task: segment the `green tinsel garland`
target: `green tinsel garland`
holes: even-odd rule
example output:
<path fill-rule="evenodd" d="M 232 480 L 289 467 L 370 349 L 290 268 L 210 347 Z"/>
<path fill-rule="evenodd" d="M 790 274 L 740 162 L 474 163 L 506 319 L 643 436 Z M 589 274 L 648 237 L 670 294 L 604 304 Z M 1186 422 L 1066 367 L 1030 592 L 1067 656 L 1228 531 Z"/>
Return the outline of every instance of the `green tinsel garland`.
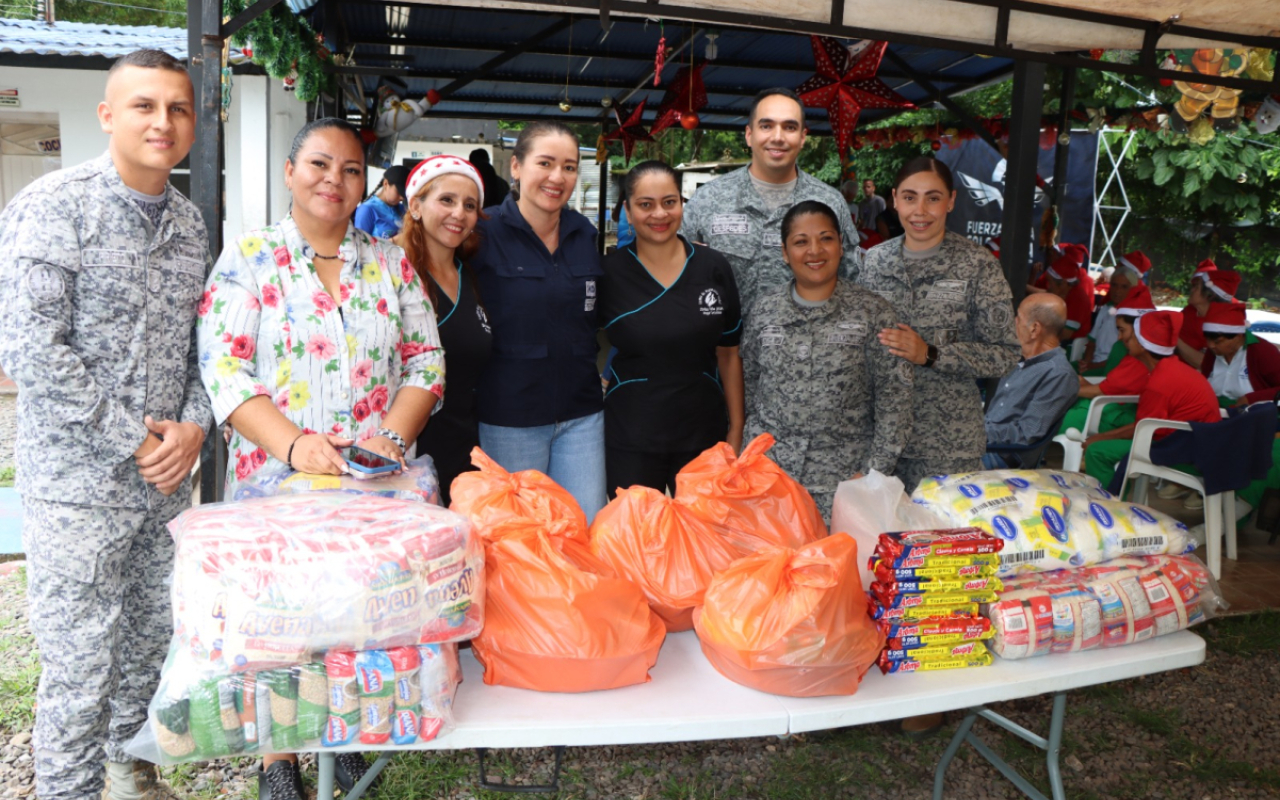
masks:
<path fill-rule="evenodd" d="M 292 13 L 286 4 L 281 3 L 248 23 L 232 37 L 232 44 L 238 47 L 250 46 L 252 51 L 251 60 L 264 68 L 272 78 L 283 80 L 296 71 L 296 92 L 298 99 L 307 102 L 314 101 L 322 92 L 333 91 L 334 79 L 324 68 L 333 58 L 319 41 L 315 32 L 306 20 Z M 224 16 L 233 17 L 246 7 L 246 0 L 224 0 Z"/>

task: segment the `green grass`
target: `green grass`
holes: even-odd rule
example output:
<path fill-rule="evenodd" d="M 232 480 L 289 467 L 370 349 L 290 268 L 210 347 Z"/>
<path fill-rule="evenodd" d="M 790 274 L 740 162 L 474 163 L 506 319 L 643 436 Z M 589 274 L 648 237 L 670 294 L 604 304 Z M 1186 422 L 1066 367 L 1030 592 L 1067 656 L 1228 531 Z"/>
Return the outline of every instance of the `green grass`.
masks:
<path fill-rule="evenodd" d="M 18 661 L 16 666 L 7 667 L 0 674 L 0 736 L 7 738 L 15 732 L 30 729 L 34 721 L 34 702 L 40 671 L 38 654 L 34 650 Z M 0 652 L 6 652 L 33 644 L 33 638 L 14 635 L 8 635 L 0 639 Z M 0 621 L 1 626 L 13 618 L 9 617 Z"/>
<path fill-rule="evenodd" d="M 1280 611 L 1267 610 L 1259 613 L 1227 617 L 1211 621 L 1201 632 L 1210 649 L 1232 655 L 1246 657 L 1280 653 Z"/>
<path fill-rule="evenodd" d="M 0 488 L 11 487 L 14 485 L 15 477 L 15 467 L 11 465 L 1 468 L 0 469 Z"/>

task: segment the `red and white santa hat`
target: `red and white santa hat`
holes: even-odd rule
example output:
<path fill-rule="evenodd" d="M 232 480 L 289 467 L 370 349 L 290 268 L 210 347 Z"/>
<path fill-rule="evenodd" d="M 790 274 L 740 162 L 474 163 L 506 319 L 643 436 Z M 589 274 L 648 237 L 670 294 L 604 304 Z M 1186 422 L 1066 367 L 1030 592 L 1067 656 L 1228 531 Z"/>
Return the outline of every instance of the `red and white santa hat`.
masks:
<path fill-rule="evenodd" d="M 1220 299 L 1229 302 L 1236 302 L 1235 294 L 1241 282 L 1241 277 L 1239 273 L 1233 270 L 1216 269 L 1211 271 L 1206 271 L 1203 275 L 1204 286 Z"/>
<path fill-rule="evenodd" d="M 1060 244 L 1057 249 L 1062 253 L 1053 262 L 1048 271 L 1049 276 L 1055 279 L 1073 284 L 1079 281 L 1081 273 L 1087 268 L 1088 250 L 1082 246 L 1075 244 Z"/>
<path fill-rule="evenodd" d="M 1211 303 L 1202 328 L 1204 333 L 1215 333 L 1231 335 L 1237 335 L 1244 334 L 1247 329 L 1246 306 L 1241 303 Z"/>
<path fill-rule="evenodd" d="M 1149 288 L 1144 283 L 1137 283 L 1129 292 L 1121 303 L 1111 309 L 1111 315 L 1120 317 L 1135 318 L 1156 310 Z"/>
<path fill-rule="evenodd" d="M 480 208 L 484 208 L 484 194 L 483 179 L 473 164 L 462 158 L 450 155 L 436 155 L 421 161 L 412 171 L 407 181 L 406 198 L 414 198 L 422 188 L 433 179 L 446 174 L 460 174 L 470 179 L 476 184 Z"/>
<path fill-rule="evenodd" d="M 999 258 L 1001 250 L 1000 249 L 1000 237 L 991 237 L 985 240 L 984 245 L 992 254 Z"/>
<path fill-rule="evenodd" d="M 1138 274 L 1140 280 L 1151 269 L 1151 263 L 1148 257 L 1138 249 L 1120 257 L 1117 267 L 1124 268 L 1132 270 Z"/>
<path fill-rule="evenodd" d="M 1144 349 L 1156 355 L 1169 356 L 1175 352 L 1183 317 L 1179 311 L 1151 311 L 1136 318 L 1134 322 L 1134 332 L 1137 339 Z"/>

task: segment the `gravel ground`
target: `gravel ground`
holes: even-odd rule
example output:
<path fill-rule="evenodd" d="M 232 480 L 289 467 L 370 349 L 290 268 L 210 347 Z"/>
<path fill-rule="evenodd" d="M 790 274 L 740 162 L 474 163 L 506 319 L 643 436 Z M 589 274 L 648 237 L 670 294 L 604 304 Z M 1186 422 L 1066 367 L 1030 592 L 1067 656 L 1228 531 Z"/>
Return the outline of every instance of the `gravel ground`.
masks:
<path fill-rule="evenodd" d="M 1211 643 L 1205 665 L 1074 693 L 1068 705 L 1063 764 L 1068 797 L 1077 798 L 1163 798 L 1182 800 L 1276 798 L 1280 791 L 1280 657 L 1277 614 L 1268 617 L 1219 621 L 1200 631 Z M 932 769 L 947 741 L 945 736 L 914 743 L 875 725 L 799 736 L 624 747 L 570 748 L 566 753 L 562 798 L 623 798 L 641 800 L 689 798 L 891 798 L 901 800 L 929 797 Z M 0 798 L 33 797 L 29 720 L 13 708 L 33 653 L 20 579 L 0 577 Z M 405 754 L 393 762 L 375 799 L 510 797 L 476 790 L 475 754 L 465 752 L 435 755 Z M 257 796 L 254 759 L 172 767 L 165 773 L 183 797 L 251 799 Z M 981 800 L 1021 797 L 991 766 L 964 749 L 947 774 L 948 797 Z M 550 750 L 492 751 L 493 771 L 519 783 L 546 778 Z M 1041 786 L 1045 785 L 1044 767 L 1030 748 L 989 732 L 988 742 Z M 1032 729 L 1043 731 L 1051 703 L 1046 697 L 997 705 L 996 710 Z M 947 731 L 954 731 L 959 715 L 948 715 Z"/>

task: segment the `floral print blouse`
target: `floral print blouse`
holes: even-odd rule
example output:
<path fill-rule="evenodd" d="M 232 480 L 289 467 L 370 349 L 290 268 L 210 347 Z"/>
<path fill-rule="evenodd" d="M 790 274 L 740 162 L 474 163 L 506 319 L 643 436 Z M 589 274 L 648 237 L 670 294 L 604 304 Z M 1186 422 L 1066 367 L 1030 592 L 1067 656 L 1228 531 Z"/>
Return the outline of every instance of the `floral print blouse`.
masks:
<path fill-rule="evenodd" d="M 200 371 L 219 425 L 242 403 L 258 394 L 271 397 L 279 410 L 306 433 L 331 433 L 361 441 L 373 437 L 400 386 L 424 388 L 443 399 L 445 368 L 434 312 L 423 293 L 420 280 L 399 247 L 349 226 L 341 246 L 340 303 L 326 292 L 312 264 L 313 253 L 290 216 L 276 225 L 243 235 L 226 247 L 215 265 L 197 310 Z M 226 498 L 237 499 L 240 487 L 276 483 L 290 473 L 289 467 L 233 431 L 229 446 Z"/>

